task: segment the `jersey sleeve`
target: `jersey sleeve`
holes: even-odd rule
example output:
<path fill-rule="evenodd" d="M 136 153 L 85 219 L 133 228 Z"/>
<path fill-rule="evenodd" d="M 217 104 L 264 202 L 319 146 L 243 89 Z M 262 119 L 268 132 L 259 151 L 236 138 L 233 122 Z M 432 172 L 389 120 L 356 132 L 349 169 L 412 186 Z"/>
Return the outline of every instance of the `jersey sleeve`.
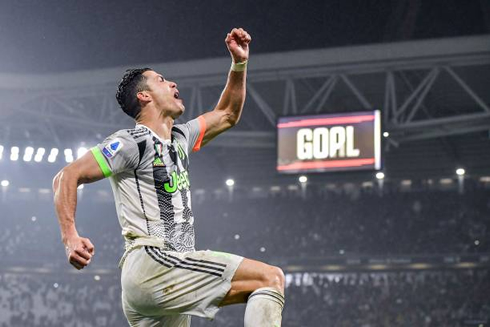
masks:
<path fill-rule="evenodd" d="M 187 142 L 187 151 L 188 153 L 192 152 L 196 152 L 200 150 L 202 141 L 206 130 L 206 124 L 205 120 L 203 116 L 199 116 L 198 118 L 191 120 L 184 124 L 178 124 L 174 126 L 177 129 L 184 134 L 184 136 Z"/>
<path fill-rule="evenodd" d="M 101 143 L 91 149 L 91 152 L 96 160 L 106 178 L 124 171 L 136 169 L 139 162 L 139 153 L 138 146 L 133 137 L 125 130 L 121 130 L 108 137 Z"/>

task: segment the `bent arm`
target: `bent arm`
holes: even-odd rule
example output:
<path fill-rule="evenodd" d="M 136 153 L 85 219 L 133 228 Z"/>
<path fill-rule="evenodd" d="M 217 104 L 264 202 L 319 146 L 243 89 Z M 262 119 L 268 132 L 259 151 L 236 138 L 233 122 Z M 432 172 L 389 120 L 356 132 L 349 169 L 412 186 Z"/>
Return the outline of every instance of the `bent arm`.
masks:
<path fill-rule="evenodd" d="M 219 134 L 227 130 L 237 124 L 241 116 L 246 96 L 246 71 L 238 72 L 230 70 L 228 76 L 227 83 L 222 93 L 217 105 L 213 111 L 205 113 L 201 116 L 205 119 L 206 127 L 206 131 L 203 138 L 202 145 L 206 144 Z"/>
<path fill-rule="evenodd" d="M 94 182 L 103 178 L 104 175 L 93 155 L 89 152 L 71 164 L 62 169 L 54 178 L 53 183 L 54 201 L 55 209 L 60 227 L 62 240 L 66 248 L 71 253 L 67 253 L 71 264 L 80 269 L 89 263 L 91 255 L 93 254 L 93 246 L 88 239 L 81 238 L 78 234 L 75 224 L 75 215 L 77 203 L 77 187 L 81 184 Z M 86 254 L 84 250 L 88 251 L 90 256 Z"/>
<path fill-rule="evenodd" d="M 233 61 L 233 65 L 229 72 L 226 85 L 214 110 L 202 115 L 205 125 L 205 133 L 201 143 L 203 146 L 215 137 L 238 123 L 242 113 L 246 95 L 246 76 L 247 78 L 246 66 L 249 56 L 249 45 L 251 38 L 247 32 L 241 28 L 235 28 L 225 37 L 225 42 Z"/>

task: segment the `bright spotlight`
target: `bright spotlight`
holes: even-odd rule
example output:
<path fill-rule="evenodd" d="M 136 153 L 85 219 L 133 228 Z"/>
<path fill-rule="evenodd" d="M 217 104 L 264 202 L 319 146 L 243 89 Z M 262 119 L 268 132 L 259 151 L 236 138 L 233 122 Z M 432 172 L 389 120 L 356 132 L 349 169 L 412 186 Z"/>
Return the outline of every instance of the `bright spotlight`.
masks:
<path fill-rule="evenodd" d="M 390 133 L 389 135 L 389 132 L 384 132 L 383 135 L 385 138 L 389 137 Z"/>
<path fill-rule="evenodd" d="M 32 160 L 32 156 L 34 152 L 34 148 L 29 146 L 30 147 L 26 147 L 24 154 L 23 159 L 25 162 L 30 162 Z"/>
<path fill-rule="evenodd" d="M 230 187 L 234 185 L 235 183 L 236 182 L 232 179 L 227 179 L 225 183 L 226 183 L 226 185 Z"/>
<path fill-rule="evenodd" d="M 19 157 L 19 148 L 15 146 L 13 147 L 11 147 L 11 153 L 10 157 L 11 161 L 17 161 Z"/>
<path fill-rule="evenodd" d="M 52 148 L 48 157 L 48 162 L 52 163 L 56 161 L 56 158 L 59 152 L 59 149 L 56 148 Z"/>
<path fill-rule="evenodd" d="M 88 149 L 84 147 L 80 147 L 79 149 L 78 147 L 77 154 L 77 158 L 79 158 L 83 156 L 88 150 Z"/>
<path fill-rule="evenodd" d="M 74 158 L 73 157 L 73 151 L 70 149 L 65 149 L 64 152 L 65 157 L 65 161 L 68 163 L 72 162 Z"/>
<path fill-rule="evenodd" d="M 36 156 L 42 156 L 44 155 L 46 151 L 45 148 L 42 147 L 38 148 L 38 149 L 36 153 Z"/>
<path fill-rule="evenodd" d="M 381 180 L 385 178 L 385 174 L 383 172 L 380 172 L 376 173 L 376 178 L 379 180 Z"/>
<path fill-rule="evenodd" d="M 37 162 L 41 162 L 46 151 L 45 148 L 40 147 L 37 151 L 35 156 L 34 159 Z"/>
<path fill-rule="evenodd" d="M 10 184 L 8 180 L 2 180 L 0 183 L 1 186 L 6 187 Z"/>
<path fill-rule="evenodd" d="M 302 176 L 299 177 L 299 182 L 302 183 L 306 183 L 308 180 L 307 176 L 302 175 Z"/>
<path fill-rule="evenodd" d="M 465 175 L 465 169 L 461 168 L 459 168 L 456 170 L 456 174 L 459 176 L 461 176 Z"/>

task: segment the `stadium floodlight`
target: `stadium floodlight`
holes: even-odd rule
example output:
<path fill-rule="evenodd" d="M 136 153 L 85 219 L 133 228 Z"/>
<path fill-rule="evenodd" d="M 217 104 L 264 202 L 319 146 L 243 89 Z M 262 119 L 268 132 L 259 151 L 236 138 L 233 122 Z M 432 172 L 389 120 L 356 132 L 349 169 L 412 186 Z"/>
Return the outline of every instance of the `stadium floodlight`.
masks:
<path fill-rule="evenodd" d="M 11 153 L 10 157 L 11 161 L 17 161 L 19 157 L 19 147 L 15 146 L 14 146 L 12 147 L 11 148 Z"/>
<path fill-rule="evenodd" d="M 77 159 L 83 156 L 88 150 L 88 149 L 84 147 L 80 147 L 79 149 L 78 147 L 77 154 Z"/>
<path fill-rule="evenodd" d="M 1 186 L 6 187 L 10 184 L 8 180 L 2 180 L 0 183 Z"/>
<path fill-rule="evenodd" d="M 388 138 L 390 134 L 389 133 L 389 132 L 384 132 L 383 135 L 383 137 L 387 138 L 387 136 Z"/>
<path fill-rule="evenodd" d="M 299 182 L 303 184 L 307 182 L 308 180 L 307 176 L 301 175 L 303 176 L 300 176 L 298 180 L 299 180 Z"/>
<path fill-rule="evenodd" d="M 25 162 L 29 162 L 33 159 L 32 158 L 34 152 L 34 148 L 29 146 L 27 147 L 26 148 L 24 154 L 23 159 Z"/>
<path fill-rule="evenodd" d="M 464 176 L 465 174 L 465 169 L 461 168 L 459 168 L 456 170 L 456 174 L 459 176 Z"/>
<path fill-rule="evenodd" d="M 4 147 L 3 145 L 0 145 L 0 159 L 2 159 Z"/>
<path fill-rule="evenodd" d="M 65 149 L 64 152 L 65 157 L 65 161 L 68 163 L 72 162 L 74 158 L 73 157 L 73 151 L 70 149 Z"/>
<path fill-rule="evenodd" d="M 376 178 L 379 180 L 383 180 L 385 178 L 385 174 L 383 172 L 380 172 L 376 173 Z"/>
<path fill-rule="evenodd" d="M 48 162 L 52 163 L 56 161 L 56 158 L 59 152 L 59 149 L 56 148 L 52 148 L 48 157 Z"/>
<path fill-rule="evenodd" d="M 226 183 L 226 185 L 230 187 L 234 185 L 235 183 L 236 182 L 232 179 L 227 179 L 225 183 Z"/>
<path fill-rule="evenodd" d="M 37 162 L 41 162 L 46 151 L 45 148 L 39 147 L 41 148 L 38 148 L 35 156 L 34 159 Z"/>

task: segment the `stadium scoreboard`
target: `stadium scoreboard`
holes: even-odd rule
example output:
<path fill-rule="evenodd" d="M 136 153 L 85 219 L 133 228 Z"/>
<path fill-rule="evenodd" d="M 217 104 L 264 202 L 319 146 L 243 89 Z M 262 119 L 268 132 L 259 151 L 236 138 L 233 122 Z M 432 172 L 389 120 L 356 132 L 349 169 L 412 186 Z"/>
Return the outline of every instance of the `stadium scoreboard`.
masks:
<path fill-rule="evenodd" d="M 282 117 L 278 119 L 277 128 L 277 146 L 278 152 L 277 171 L 283 173 L 320 172 L 358 170 L 377 170 L 381 168 L 381 133 L 380 110 L 373 111 L 323 115 Z"/>

